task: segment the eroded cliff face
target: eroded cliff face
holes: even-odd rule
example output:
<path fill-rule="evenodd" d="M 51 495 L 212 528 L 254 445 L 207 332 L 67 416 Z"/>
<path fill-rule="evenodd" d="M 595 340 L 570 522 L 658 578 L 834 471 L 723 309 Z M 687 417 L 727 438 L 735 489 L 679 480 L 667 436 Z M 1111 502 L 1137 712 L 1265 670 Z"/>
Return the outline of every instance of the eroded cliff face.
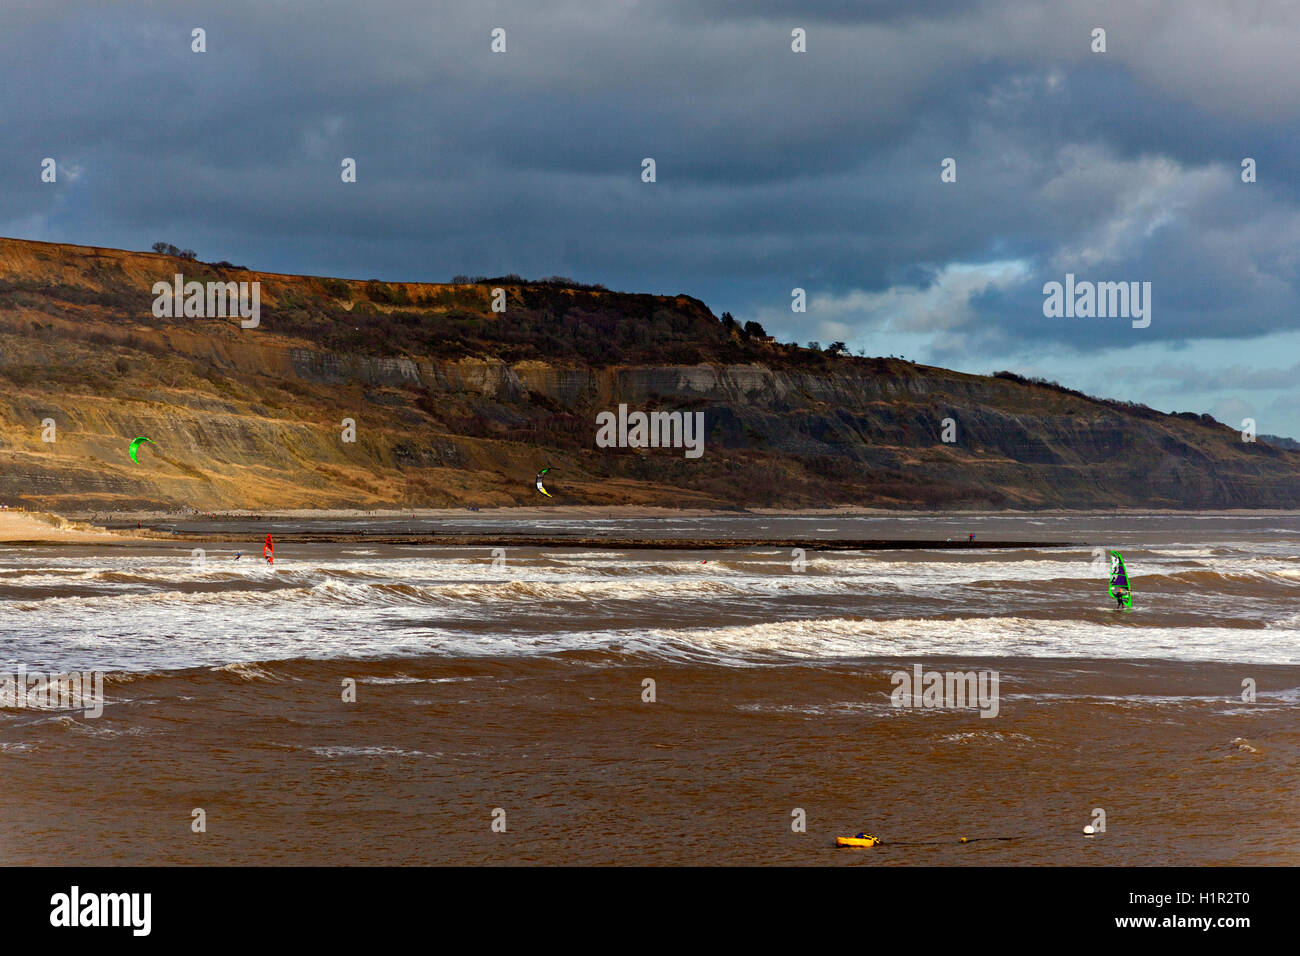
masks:
<path fill-rule="evenodd" d="M 1254 442 L 1215 422 L 1091 399 L 1054 388 L 879 359 L 832 357 L 747 337 L 721 324 L 698 300 L 504 281 L 473 285 L 397 284 L 263 274 L 141 253 L 0 239 L 0 501 L 64 509 L 192 506 L 200 509 L 536 503 L 533 473 L 550 464 L 559 503 L 713 506 L 1084 507 L 1288 508 L 1300 506 L 1300 453 Z M 180 272 L 189 280 L 260 281 L 262 318 L 256 329 L 239 328 L 237 319 L 155 318 L 151 288 Z M 705 452 L 691 460 L 679 449 L 597 448 L 596 416 L 622 404 L 631 410 L 704 412 Z M 133 464 L 125 447 L 138 434 L 154 439 Z M 491 312 L 493 287 L 506 288 L 507 312 Z M 944 419 L 952 419 L 956 441 L 944 442 Z M 355 442 L 344 441 L 346 419 L 355 423 Z"/>

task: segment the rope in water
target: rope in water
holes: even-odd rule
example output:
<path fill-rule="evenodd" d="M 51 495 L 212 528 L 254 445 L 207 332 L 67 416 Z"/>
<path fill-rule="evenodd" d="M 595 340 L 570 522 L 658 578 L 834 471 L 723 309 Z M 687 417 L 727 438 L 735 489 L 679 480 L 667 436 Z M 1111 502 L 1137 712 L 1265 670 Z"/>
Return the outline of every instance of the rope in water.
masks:
<path fill-rule="evenodd" d="M 923 841 L 896 841 L 888 840 L 863 832 L 854 835 L 853 839 L 874 840 L 873 846 L 912 846 L 935 845 L 965 844 L 983 841 L 1014 841 L 1043 834 L 1026 834 L 1007 836 L 991 836 Z"/>
<path fill-rule="evenodd" d="M 886 841 L 877 837 L 877 846 L 907 846 L 930 845 L 945 845 L 955 843 L 963 844 L 984 841 L 1007 841 L 1023 839 L 1023 836 L 990 836 L 992 837 L 961 838 L 954 840 L 914 841 Z"/>

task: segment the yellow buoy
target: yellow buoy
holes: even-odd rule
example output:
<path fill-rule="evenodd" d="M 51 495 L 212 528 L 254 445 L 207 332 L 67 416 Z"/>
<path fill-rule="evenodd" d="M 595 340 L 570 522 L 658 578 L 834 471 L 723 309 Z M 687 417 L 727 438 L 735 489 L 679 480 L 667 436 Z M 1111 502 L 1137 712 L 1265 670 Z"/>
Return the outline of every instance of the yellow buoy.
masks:
<path fill-rule="evenodd" d="M 880 841 L 876 837 L 864 834 L 860 836 L 848 837 L 837 837 L 836 842 L 837 846 L 846 847 L 872 847 L 877 845 Z"/>

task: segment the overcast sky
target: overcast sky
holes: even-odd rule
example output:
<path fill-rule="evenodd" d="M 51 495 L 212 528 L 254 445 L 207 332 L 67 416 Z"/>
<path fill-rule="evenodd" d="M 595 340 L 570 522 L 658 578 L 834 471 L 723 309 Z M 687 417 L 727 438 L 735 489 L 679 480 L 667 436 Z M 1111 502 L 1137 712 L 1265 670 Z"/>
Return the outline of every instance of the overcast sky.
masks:
<path fill-rule="evenodd" d="M 0 235 L 145 250 L 158 239 L 261 270 L 443 282 L 455 274 L 563 275 L 626 290 L 691 294 L 787 340 L 818 340 L 980 373 L 1006 368 L 1167 410 L 1209 411 L 1235 427 L 1254 416 L 1261 432 L 1300 436 L 1300 5 L 1226 0 L 1063 2 L 664 0 L 660 2 L 375 0 L 366 3 L 5 0 L 0 8 Z M 1151 325 L 1140 329 L 1124 318 L 1045 318 L 1043 285 L 1069 273 L 1079 280 L 1151 282 Z M 57 160 L 58 182 L 40 182 L 42 158 Z M 792 288 L 807 289 L 808 312 L 791 312 Z M 356 159 L 357 183 L 341 182 L 342 158 Z M 205 29 L 207 53 L 191 52 L 193 28 Z M 655 158 L 657 182 L 642 183 L 643 158 Z M 491 52 L 493 28 L 506 30 L 506 53 Z M 956 182 L 940 181 L 944 158 L 956 160 Z M 792 52 L 793 29 L 805 29 L 807 52 Z M 1242 182 L 1243 158 L 1255 160 L 1257 182 Z M 1092 52 L 1096 27 L 1105 28 L 1106 52 Z"/>

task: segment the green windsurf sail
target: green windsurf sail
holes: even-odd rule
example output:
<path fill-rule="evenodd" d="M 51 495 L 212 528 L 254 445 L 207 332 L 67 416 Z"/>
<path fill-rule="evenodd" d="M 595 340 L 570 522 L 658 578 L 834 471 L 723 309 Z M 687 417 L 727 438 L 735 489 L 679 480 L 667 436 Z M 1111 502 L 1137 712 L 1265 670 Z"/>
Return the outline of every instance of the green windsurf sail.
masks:
<path fill-rule="evenodd" d="M 1130 582 L 1126 567 L 1121 553 L 1117 551 L 1110 551 L 1110 577 L 1109 592 L 1111 596 L 1121 607 L 1132 607 L 1132 602 Z"/>

